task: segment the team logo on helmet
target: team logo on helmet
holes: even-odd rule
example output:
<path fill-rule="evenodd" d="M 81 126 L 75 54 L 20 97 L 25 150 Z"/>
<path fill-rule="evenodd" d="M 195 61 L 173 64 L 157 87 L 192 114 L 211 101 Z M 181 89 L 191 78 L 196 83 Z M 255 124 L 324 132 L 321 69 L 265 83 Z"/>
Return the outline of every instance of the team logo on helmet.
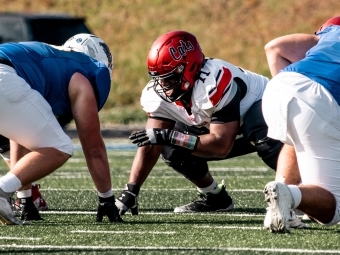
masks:
<path fill-rule="evenodd" d="M 77 38 L 76 41 L 78 43 L 82 42 L 82 38 Z"/>
<path fill-rule="evenodd" d="M 112 56 L 108 46 L 105 43 L 99 42 L 99 45 L 102 46 L 103 50 L 105 53 L 107 57 L 108 61 L 108 66 L 111 70 L 113 66 L 112 61 Z"/>
<path fill-rule="evenodd" d="M 185 42 L 181 40 L 180 41 L 180 46 L 177 47 L 177 51 L 174 47 L 170 47 L 169 50 L 169 52 L 173 59 L 177 61 L 178 61 L 189 51 L 195 50 L 194 49 L 194 47 L 190 41 Z"/>

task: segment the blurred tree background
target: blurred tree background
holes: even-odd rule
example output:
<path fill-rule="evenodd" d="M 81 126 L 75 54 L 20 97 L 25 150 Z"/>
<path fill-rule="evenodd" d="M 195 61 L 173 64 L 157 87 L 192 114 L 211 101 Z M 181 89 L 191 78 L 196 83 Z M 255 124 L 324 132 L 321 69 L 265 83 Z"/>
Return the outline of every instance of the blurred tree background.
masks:
<path fill-rule="evenodd" d="M 37 1 L 27 0 L 0 0 L 0 11 L 51 12 L 63 12 L 75 16 L 85 17 L 88 25 L 92 32 L 106 41 L 110 48 L 114 58 L 114 66 L 112 86 L 109 99 L 100 115 L 103 125 L 118 124 L 125 124 L 144 121 L 146 117 L 139 104 L 140 93 L 148 81 L 146 62 L 146 58 L 151 45 L 160 35 L 172 30 L 186 30 L 196 35 L 206 56 L 222 59 L 249 70 L 265 75 L 270 76 L 263 48 L 266 43 L 276 37 L 291 33 L 313 33 L 329 18 L 340 15 L 340 0 L 334 0 L 218 0 L 130 0 L 41 0 Z"/>

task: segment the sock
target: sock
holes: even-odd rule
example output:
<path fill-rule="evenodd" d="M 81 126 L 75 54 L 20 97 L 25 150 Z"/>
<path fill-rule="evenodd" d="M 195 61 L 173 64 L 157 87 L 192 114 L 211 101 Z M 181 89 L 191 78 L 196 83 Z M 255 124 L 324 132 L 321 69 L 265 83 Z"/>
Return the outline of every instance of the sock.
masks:
<path fill-rule="evenodd" d="M 5 192 L 11 193 L 17 191 L 22 186 L 21 182 L 15 175 L 11 173 L 7 173 L 6 175 L 0 178 L 0 188 Z"/>
<path fill-rule="evenodd" d="M 30 189 L 26 190 L 22 190 L 17 192 L 17 196 L 19 199 L 22 198 L 27 198 L 32 196 L 32 190 Z"/>
<path fill-rule="evenodd" d="M 111 197 L 113 196 L 113 192 L 111 188 L 110 190 L 104 193 L 100 193 L 98 190 L 98 196 L 102 198 L 106 198 Z"/>
<path fill-rule="evenodd" d="M 293 199 L 292 209 L 294 209 L 298 207 L 301 202 L 302 196 L 300 189 L 299 190 L 298 186 L 294 185 L 287 185 L 292 195 Z"/>
<path fill-rule="evenodd" d="M 207 187 L 203 188 L 201 188 L 197 187 L 197 189 L 200 193 L 205 194 L 209 193 L 216 194 L 220 192 L 220 187 L 219 189 L 218 185 L 214 179 L 212 183 L 212 184 Z"/>

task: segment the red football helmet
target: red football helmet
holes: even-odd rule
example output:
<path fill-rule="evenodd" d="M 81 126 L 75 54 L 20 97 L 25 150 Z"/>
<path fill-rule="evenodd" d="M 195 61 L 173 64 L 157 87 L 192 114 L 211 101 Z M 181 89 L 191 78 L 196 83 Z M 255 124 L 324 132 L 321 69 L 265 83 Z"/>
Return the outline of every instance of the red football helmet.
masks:
<path fill-rule="evenodd" d="M 334 17 L 326 21 L 319 29 L 316 33 L 318 33 L 325 29 L 326 28 L 332 25 L 340 25 L 340 16 L 336 17 Z"/>
<path fill-rule="evenodd" d="M 152 45 L 147 58 L 148 72 L 149 76 L 154 79 L 154 90 L 161 98 L 169 102 L 173 102 L 180 99 L 183 95 L 193 87 L 205 57 L 195 36 L 185 31 L 171 31 L 159 37 Z"/>

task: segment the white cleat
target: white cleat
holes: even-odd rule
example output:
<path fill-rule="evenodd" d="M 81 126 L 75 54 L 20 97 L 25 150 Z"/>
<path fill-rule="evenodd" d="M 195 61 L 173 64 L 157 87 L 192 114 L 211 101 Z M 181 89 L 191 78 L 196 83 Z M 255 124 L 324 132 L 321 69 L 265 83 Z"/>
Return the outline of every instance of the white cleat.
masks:
<path fill-rule="evenodd" d="M 0 197 L 0 222 L 5 225 L 22 225 L 22 222 L 18 220 L 12 210 L 11 206 L 9 202 L 6 198 L 2 197 Z"/>
<path fill-rule="evenodd" d="M 268 204 L 267 212 L 266 217 L 264 223 L 265 227 L 269 227 L 270 232 L 275 233 L 291 233 L 291 228 L 290 224 L 293 220 L 291 213 L 292 197 L 288 187 L 284 183 L 273 181 L 266 184 L 264 191 L 265 200 Z"/>
<path fill-rule="evenodd" d="M 290 213 L 292 218 L 288 223 L 290 228 L 301 229 L 307 229 L 311 228 L 309 224 L 303 222 L 294 211 L 295 210 L 291 210 Z M 264 228 L 269 229 L 270 229 L 271 219 L 271 212 L 268 207 L 267 210 L 267 212 L 264 221 Z"/>

